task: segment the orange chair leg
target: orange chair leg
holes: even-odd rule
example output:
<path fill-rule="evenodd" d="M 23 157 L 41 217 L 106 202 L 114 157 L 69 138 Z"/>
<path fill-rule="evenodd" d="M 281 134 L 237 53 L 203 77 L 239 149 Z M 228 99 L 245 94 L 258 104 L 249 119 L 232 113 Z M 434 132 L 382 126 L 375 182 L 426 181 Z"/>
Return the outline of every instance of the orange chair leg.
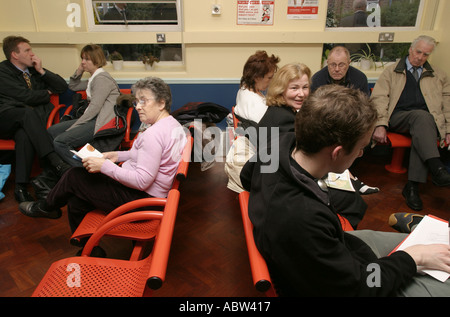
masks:
<path fill-rule="evenodd" d="M 397 148 L 393 148 L 392 159 L 390 164 L 385 165 L 386 170 L 390 171 L 389 172 L 401 174 L 406 172 L 407 170 L 403 165 L 404 154 L 406 149 L 405 147 L 395 147 Z"/>

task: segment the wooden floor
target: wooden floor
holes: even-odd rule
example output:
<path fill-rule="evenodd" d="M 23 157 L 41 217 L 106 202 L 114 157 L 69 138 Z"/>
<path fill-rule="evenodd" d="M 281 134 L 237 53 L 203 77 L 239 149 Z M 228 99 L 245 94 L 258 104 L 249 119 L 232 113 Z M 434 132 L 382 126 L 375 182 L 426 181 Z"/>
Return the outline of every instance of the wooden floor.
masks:
<path fill-rule="evenodd" d="M 226 187 L 227 178 L 224 172 L 223 163 L 217 162 L 209 170 L 201 171 L 199 163 L 191 163 L 188 178 L 181 186 L 181 197 L 167 273 L 167 278 L 162 288 L 154 292 L 153 296 L 166 297 L 245 297 L 262 296 L 253 288 L 242 226 L 237 195 Z M 8 180 L 3 191 L 7 195 L 0 203 L 0 297 L 29 297 L 52 262 L 62 258 L 75 255 L 78 249 L 69 244 L 70 231 L 65 213 L 60 219 L 55 220 L 24 217 L 19 211 L 13 196 L 14 180 L 12 175 Z M 409 210 L 400 194 L 406 179 L 406 174 L 393 174 L 386 171 L 383 167 L 389 157 L 377 155 L 367 154 L 352 167 L 352 172 L 367 184 L 380 187 L 382 192 L 364 197 L 369 206 L 368 210 L 358 229 L 393 231 L 388 225 L 387 221 L 390 213 Z M 421 187 L 424 212 L 448 219 L 450 215 L 450 188 L 439 188 L 429 183 Z M 107 240 L 103 245 L 109 256 L 119 257 L 127 253 L 130 246 L 128 241 Z"/>

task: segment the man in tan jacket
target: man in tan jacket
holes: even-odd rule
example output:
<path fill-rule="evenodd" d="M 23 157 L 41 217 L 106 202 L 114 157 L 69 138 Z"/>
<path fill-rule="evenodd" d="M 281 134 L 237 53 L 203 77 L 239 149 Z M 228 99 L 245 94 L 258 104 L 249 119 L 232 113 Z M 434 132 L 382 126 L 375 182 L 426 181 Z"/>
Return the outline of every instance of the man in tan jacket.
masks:
<path fill-rule="evenodd" d="M 435 141 L 439 140 L 441 145 L 450 144 L 450 83 L 445 73 L 438 69 L 431 66 L 426 60 L 433 51 L 436 45 L 435 40 L 428 36 L 419 36 L 411 45 L 408 56 L 397 63 L 385 69 L 376 83 L 371 98 L 376 106 L 378 113 L 378 123 L 373 135 L 373 140 L 380 143 L 387 143 L 387 130 L 399 133 L 411 134 L 412 140 L 408 172 L 408 182 L 402 192 L 407 204 L 412 210 L 420 211 L 423 207 L 418 188 L 419 183 L 426 183 L 428 170 L 431 174 L 433 183 L 438 186 L 450 186 L 450 175 L 440 159 L 440 153 Z"/>

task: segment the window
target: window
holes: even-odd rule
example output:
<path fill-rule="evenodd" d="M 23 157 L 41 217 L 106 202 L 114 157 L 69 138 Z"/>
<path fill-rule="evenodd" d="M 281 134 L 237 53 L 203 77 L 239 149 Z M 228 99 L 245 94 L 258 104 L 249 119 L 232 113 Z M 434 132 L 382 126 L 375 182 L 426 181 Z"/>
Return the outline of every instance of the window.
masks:
<path fill-rule="evenodd" d="M 326 28 L 370 27 L 415 27 L 419 25 L 423 0 L 329 0 L 328 4 L 326 24 Z"/>
<path fill-rule="evenodd" d="M 141 62 L 145 56 L 154 56 L 163 65 L 168 66 L 181 65 L 183 61 L 183 51 L 182 44 L 178 43 L 165 43 L 165 36 L 164 32 L 181 32 L 181 0 L 165 0 L 167 1 L 156 0 L 85 0 L 87 12 L 89 31 L 118 32 L 137 32 L 141 31 L 156 32 L 156 39 L 157 43 L 141 44 L 103 44 L 102 46 L 108 59 L 118 55 L 126 62 Z M 138 63 L 127 63 L 124 65 L 133 66 L 139 65 Z"/>
<path fill-rule="evenodd" d="M 107 1 L 97 0 L 85 0 L 88 14 L 88 18 L 89 30 L 94 31 L 181 31 L 181 7 L 180 0 L 168 0 L 164 1 L 150 0 L 111 0 Z"/>
<path fill-rule="evenodd" d="M 112 54 L 116 52 L 120 54 L 124 61 L 138 61 L 142 62 L 144 56 L 150 57 L 150 55 L 156 57 L 159 61 L 164 62 L 172 61 L 173 62 L 177 62 L 182 61 L 182 48 L 181 44 L 103 44 L 102 46 L 106 56 L 109 61 Z"/>
<path fill-rule="evenodd" d="M 329 52 L 334 46 L 339 45 L 345 46 L 349 51 L 352 57 L 352 60 L 354 60 L 353 56 L 360 54 L 368 55 L 369 53 L 373 54 L 374 61 L 378 62 L 378 65 L 382 65 L 386 63 L 394 62 L 398 59 L 403 57 L 407 55 L 411 43 L 349 43 L 345 44 L 339 43 L 327 43 L 323 45 L 323 49 L 322 62 L 325 62 Z"/>

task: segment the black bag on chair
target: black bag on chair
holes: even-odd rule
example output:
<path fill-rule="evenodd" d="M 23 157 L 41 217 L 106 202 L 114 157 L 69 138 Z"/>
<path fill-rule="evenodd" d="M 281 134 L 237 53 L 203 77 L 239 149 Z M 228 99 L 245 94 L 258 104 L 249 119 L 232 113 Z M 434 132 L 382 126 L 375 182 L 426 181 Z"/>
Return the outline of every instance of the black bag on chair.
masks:
<path fill-rule="evenodd" d="M 220 105 L 210 102 L 189 102 L 182 107 L 172 112 L 171 115 L 178 121 L 183 125 L 192 121 L 195 119 L 202 119 L 202 122 L 207 123 L 218 123 L 222 121 L 230 112 L 230 110 Z"/>
<path fill-rule="evenodd" d="M 127 126 L 127 113 L 129 108 L 134 106 L 132 104 L 133 97 L 130 95 L 122 95 L 117 98 L 116 104 L 114 107 L 115 117 L 108 122 L 99 129 L 94 135 L 94 139 L 91 143 L 91 145 L 101 152 L 113 151 L 118 149 L 125 135 Z"/>
<path fill-rule="evenodd" d="M 82 95 L 78 93 L 75 93 L 72 98 L 72 109 L 70 113 L 70 114 L 63 115 L 60 120 L 60 122 L 76 119 L 80 118 L 84 113 L 86 109 L 89 105 L 89 103 L 87 99 L 82 99 Z"/>

